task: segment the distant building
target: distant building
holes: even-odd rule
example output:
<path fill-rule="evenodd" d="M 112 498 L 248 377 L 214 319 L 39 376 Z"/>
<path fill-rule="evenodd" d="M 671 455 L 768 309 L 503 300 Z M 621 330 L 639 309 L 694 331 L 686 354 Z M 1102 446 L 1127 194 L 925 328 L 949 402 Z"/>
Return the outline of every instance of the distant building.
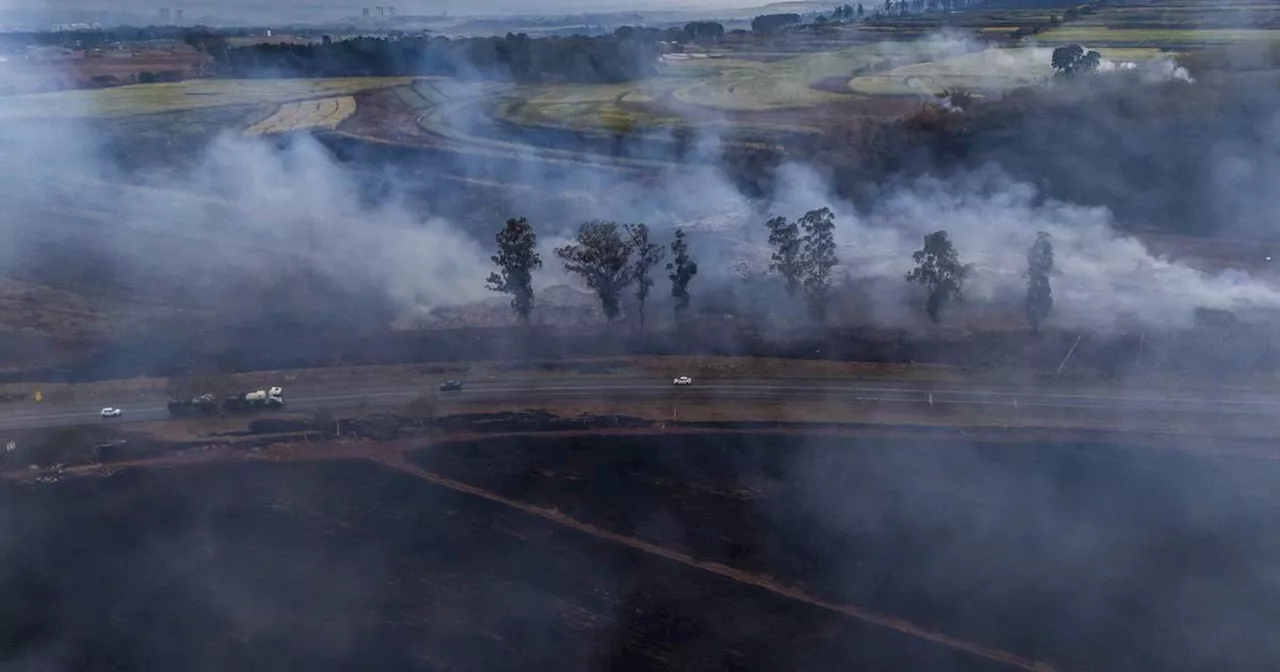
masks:
<path fill-rule="evenodd" d="M 385 17 L 384 16 L 384 7 L 382 6 L 378 6 L 376 7 L 379 18 Z"/>
<path fill-rule="evenodd" d="M 395 7 L 393 6 L 388 6 L 387 8 L 388 16 L 393 17 L 395 16 Z"/>
<path fill-rule="evenodd" d="M 170 17 L 170 8 L 159 8 L 159 20 L 161 24 L 168 24 Z"/>
<path fill-rule="evenodd" d="M 184 9 L 176 9 L 176 21 L 178 25 L 182 25 L 184 22 Z"/>
<path fill-rule="evenodd" d="M 69 23 L 53 24 L 51 27 L 52 32 L 58 33 L 65 32 L 80 32 L 94 30 L 101 30 L 103 26 L 99 23 L 88 23 L 78 22 L 76 23 Z"/>
<path fill-rule="evenodd" d="M 370 17 L 370 8 L 366 7 L 362 9 L 362 15 L 364 19 L 369 19 Z"/>

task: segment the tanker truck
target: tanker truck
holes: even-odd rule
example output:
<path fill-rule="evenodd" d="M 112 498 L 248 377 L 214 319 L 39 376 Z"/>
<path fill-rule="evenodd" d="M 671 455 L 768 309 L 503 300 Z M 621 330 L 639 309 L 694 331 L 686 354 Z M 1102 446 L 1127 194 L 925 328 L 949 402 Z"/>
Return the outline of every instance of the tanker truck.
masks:
<path fill-rule="evenodd" d="M 215 414 L 221 412 L 241 412 L 283 407 L 285 403 L 282 387 L 274 386 L 269 388 L 225 396 L 220 401 L 214 394 L 209 393 L 189 398 L 171 399 L 167 404 L 169 412 L 175 416 Z"/>

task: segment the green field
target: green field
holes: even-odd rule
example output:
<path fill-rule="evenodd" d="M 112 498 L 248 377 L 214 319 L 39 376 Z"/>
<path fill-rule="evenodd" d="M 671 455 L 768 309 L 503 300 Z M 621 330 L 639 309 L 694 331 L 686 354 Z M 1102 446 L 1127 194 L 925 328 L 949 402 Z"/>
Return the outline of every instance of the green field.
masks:
<path fill-rule="evenodd" d="M 311 98 L 345 95 L 377 87 L 402 85 L 411 82 L 412 78 L 337 78 L 331 79 L 227 80 L 193 80 L 176 83 L 145 84 L 95 90 L 77 90 L 23 95 L 0 98 L 0 119 L 43 118 L 121 117 L 227 106 L 278 104 Z"/>

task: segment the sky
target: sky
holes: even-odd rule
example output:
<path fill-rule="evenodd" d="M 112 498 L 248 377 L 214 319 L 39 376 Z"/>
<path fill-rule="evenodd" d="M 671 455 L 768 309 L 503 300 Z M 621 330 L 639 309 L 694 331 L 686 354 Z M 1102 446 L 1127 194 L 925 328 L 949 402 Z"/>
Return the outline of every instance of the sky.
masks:
<path fill-rule="evenodd" d="M 305 22 L 358 16 L 362 7 L 376 7 L 379 0 L 338 2 L 294 3 L 289 2 L 261 3 L 237 1 L 223 2 L 168 0 L 131 0 L 123 3 L 103 0 L 46 0 L 34 3 L 23 3 L 16 0 L 1 0 L 0 11 L 23 17 L 39 17 L 48 21 L 99 20 L 108 12 L 110 18 L 155 15 L 160 8 L 183 9 L 187 17 L 214 16 L 224 22 L 296 21 Z M 667 10 L 712 11 L 760 7 L 769 3 L 734 0 L 537 0 L 529 1 L 495 0 L 401 0 L 393 3 L 399 15 L 436 15 L 446 12 L 452 15 L 499 14 L 522 14 L 604 11 L 661 11 Z"/>

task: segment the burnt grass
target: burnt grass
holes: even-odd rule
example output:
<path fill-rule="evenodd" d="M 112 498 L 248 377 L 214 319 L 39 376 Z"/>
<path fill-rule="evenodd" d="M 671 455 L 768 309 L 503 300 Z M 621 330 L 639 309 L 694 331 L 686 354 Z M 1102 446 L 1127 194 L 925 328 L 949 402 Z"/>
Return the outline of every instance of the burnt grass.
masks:
<path fill-rule="evenodd" d="M 123 470 L 108 476 L 73 478 L 42 486 L 7 484 L 0 489 L 0 665 L 5 669 L 68 669 L 778 670 L 999 670 L 990 662 L 578 532 L 371 462 L 230 463 L 202 468 Z M 1271 635 L 1280 616 L 1273 560 L 1280 549 L 1276 504 L 1267 494 L 1277 469 L 1267 463 L 1091 445 L 996 445 L 747 434 L 737 436 L 505 438 L 436 446 L 410 455 L 427 470 L 708 560 L 769 576 L 821 598 L 897 616 L 952 636 L 1053 663 L 1061 670 L 1276 669 L 1280 646 Z"/>
<path fill-rule="evenodd" d="M 652 356 L 700 356 L 765 357 L 815 360 L 936 364 L 975 367 L 1014 367 L 1053 373 L 1071 350 L 1070 371 L 1120 377 L 1152 370 L 1194 372 L 1211 378 L 1274 371 L 1280 361 L 1273 349 L 1270 326 L 1211 327 L 1159 334 L 1122 334 L 1109 336 L 1050 330 L 1033 336 L 1021 331 L 997 332 L 935 331 L 923 334 L 891 329 L 772 329 L 727 325 L 713 320 L 689 329 L 623 335 L 603 327 L 481 327 L 393 333 L 374 325 L 379 315 L 350 315 L 348 323 L 337 319 L 334 312 L 299 325 L 284 325 L 272 315 L 255 324 L 226 331 L 223 348 L 209 349 L 196 344 L 194 336 L 164 331 L 139 340 L 78 344 L 61 352 L 63 364 L 0 372 L 0 382 L 83 382 L 135 377 L 143 373 L 156 376 L 183 375 L 196 358 L 227 372 L 386 364 L 433 363 L 445 365 L 474 361 L 554 361 L 593 358 Z M 0 347 L 0 359 L 48 353 L 49 347 L 30 351 Z"/>
<path fill-rule="evenodd" d="M 960 638 L 1074 669 L 1142 670 L 1277 669 L 1280 647 L 1268 630 L 1280 620 L 1280 589 L 1273 566 L 1280 543 L 1276 503 L 1268 494 L 1277 469 L 1266 463 L 1090 445 L 967 444 L 937 440 L 885 441 L 746 434 L 731 438 L 716 436 L 576 438 L 506 438 L 438 447 L 415 454 L 419 466 L 521 500 L 557 509 L 586 522 L 803 587 L 818 597 L 895 615 Z"/>
<path fill-rule="evenodd" d="M 0 661 L 6 669 L 423 669 L 427 670 L 706 669 L 998 669 L 987 663 L 651 556 L 644 555 L 366 463 L 334 463 L 289 466 L 260 464 L 165 472 L 133 470 L 102 478 L 69 480 L 41 489 L 8 488 L 2 492 L 3 567 L 0 571 Z"/>

